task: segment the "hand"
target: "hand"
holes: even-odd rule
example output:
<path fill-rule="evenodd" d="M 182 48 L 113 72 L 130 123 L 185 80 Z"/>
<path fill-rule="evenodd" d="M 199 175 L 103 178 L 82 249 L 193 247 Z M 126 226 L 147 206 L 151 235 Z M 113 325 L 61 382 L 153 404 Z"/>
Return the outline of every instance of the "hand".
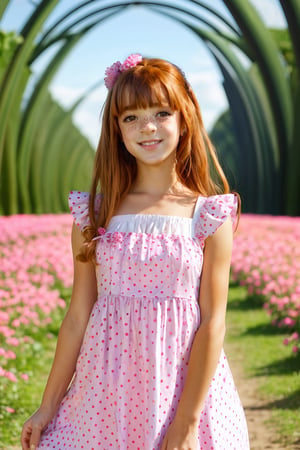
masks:
<path fill-rule="evenodd" d="M 199 450 L 198 431 L 198 423 L 192 424 L 184 424 L 181 422 L 175 420 L 170 426 L 166 434 L 161 447 L 161 450 Z"/>
<path fill-rule="evenodd" d="M 25 422 L 22 429 L 21 440 L 22 450 L 36 450 L 40 440 L 41 434 L 43 430 L 48 424 L 54 416 L 54 412 L 49 409 L 43 408 L 41 407 Z"/>

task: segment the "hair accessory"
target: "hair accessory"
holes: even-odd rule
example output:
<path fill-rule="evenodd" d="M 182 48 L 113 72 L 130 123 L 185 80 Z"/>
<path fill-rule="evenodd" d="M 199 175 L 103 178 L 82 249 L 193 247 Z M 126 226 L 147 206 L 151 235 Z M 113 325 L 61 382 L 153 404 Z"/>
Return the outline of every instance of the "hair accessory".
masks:
<path fill-rule="evenodd" d="M 94 241 L 102 238 L 106 232 L 106 229 L 102 227 L 100 227 L 97 229 L 98 235 L 93 238 L 92 237 L 92 241 Z"/>
<path fill-rule="evenodd" d="M 123 63 L 119 61 L 118 61 L 114 63 L 106 69 L 105 74 L 104 81 L 106 86 L 108 90 L 112 89 L 115 83 L 121 72 L 123 72 L 133 67 L 135 67 L 138 63 L 142 61 L 142 56 L 138 54 L 132 54 L 127 57 Z"/>

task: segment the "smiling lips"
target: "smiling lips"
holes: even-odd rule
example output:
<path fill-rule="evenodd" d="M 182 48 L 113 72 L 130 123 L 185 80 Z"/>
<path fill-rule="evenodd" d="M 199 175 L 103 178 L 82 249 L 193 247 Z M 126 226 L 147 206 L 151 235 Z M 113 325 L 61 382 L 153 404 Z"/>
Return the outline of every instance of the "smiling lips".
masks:
<path fill-rule="evenodd" d="M 144 146 L 150 146 L 148 147 L 153 146 L 158 144 L 162 141 L 160 140 L 152 140 L 150 141 L 144 141 L 139 143 L 139 145 Z"/>

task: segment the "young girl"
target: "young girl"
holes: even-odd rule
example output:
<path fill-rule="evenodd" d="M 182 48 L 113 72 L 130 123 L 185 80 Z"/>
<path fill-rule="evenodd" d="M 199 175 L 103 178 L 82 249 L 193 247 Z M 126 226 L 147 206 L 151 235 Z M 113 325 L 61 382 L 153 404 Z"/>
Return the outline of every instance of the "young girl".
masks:
<path fill-rule="evenodd" d="M 123 64 L 117 62 L 107 69 L 105 81 L 109 91 L 103 114 L 102 131 L 96 156 L 91 192 L 70 192 L 69 201 L 75 224 L 72 231 L 72 245 L 74 257 L 74 284 L 70 306 L 60 330 L 54 362 L 40 407 L 24 425 L 21 438 L 23 450 L 33 449 L 170 450 L 249 450 L 245 417 L 222 346 L 225 332 L 225 316 L 232 244 L 232 220 L 236 214 L 238 198 L 229 192 L 229 187 L 203 125 L 197 100 L 184 75 L 178 67 L 164 60 L 143 58 L 139 55 L 130 55 Z"/>

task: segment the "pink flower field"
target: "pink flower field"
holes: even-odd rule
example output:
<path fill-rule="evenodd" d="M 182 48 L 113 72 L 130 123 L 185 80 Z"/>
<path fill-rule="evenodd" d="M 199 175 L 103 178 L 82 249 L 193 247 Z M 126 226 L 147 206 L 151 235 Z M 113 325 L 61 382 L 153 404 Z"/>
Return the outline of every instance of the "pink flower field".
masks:
<path fill-rule="evenodd" d="M 0 379 L 15 383 L 21 380 L 26 381 L 29 376 L 25 373 L 18 373 L 15 368 L 14 361 L 22 351 L 24 345 L 33 344 L 32 331 L 36 329 L 43 330 L 51 321 L 56 309 L 65 308 L 65 302 L 62 297 L 63 290 L 71 287 L 73 270 L 70 240 L 72 218 L 70 214 L 52 215 L 19 215 L 7 217 L 0 217 Z M 281 328 L 286 334 L 283 344 L 291 346 L 292 351 L 296 353 L 299 348 L 300 304 L 300 218 L 260 216 L 243 214 L 241 218 L 238 230 L 235 236 L 232 260 L 232 280 L 247 287 L 249 294 L 263 297 L 263 305 L 273 324 Z"/>
<path fill-rule="evenodd" d="M 65 308 L 65 302 L 61 297 L 61 290 L 72 285 L 72 260 L 70 238 L 72 219 L 67 213 L 61 215 L 18 215 L 6 217 L 0 217 L 0 376 L 13 382 L 28 379 L 28 375 L 23 373 L 16 373 L 13 366 L 12 361 L 18 357 L 18 353 L 23 351 L 24 344 L 33 343 L 32 333 L 35 329 L 44 327 L 51 322 L 51 313 L 59 308 Z M 13 367 L 9 371 L 8 367 Z"/>
<path fill-rule="evenodd" d="M 238 230 L 235 236 L 232 260 L 232 279 L 239 284 L 246 286 L 250 295 L 260 295 L 263 299 L 263 306 L 270 317 L 274 326 L 279 327 L 288 334 L 282 343 L 286 345 L 290 344 L 294 353 L 299 352 L 300 316 L 300 217 L 282 217 L 244 214 L 241 218 Z"/>

